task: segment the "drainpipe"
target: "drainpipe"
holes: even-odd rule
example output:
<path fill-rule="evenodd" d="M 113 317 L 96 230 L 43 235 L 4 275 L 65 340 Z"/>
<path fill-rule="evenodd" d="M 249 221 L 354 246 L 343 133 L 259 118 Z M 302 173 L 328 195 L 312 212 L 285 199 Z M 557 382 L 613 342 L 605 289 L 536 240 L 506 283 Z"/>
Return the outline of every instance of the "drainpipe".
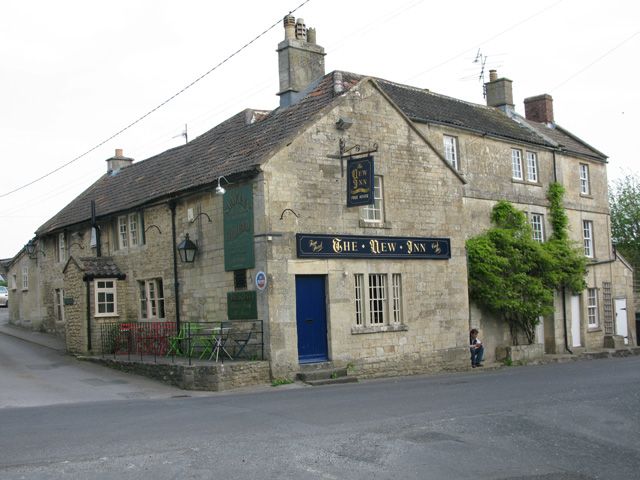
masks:
<path fill-rule="evenodd" d="M 571 354 L 573 354 L 573 353 L 569 347 L 568 342 L 567 316 L 566 313 L 566 290 L 564 286 L 562 288 L 562 296 L 563 316 L 564 338 L 565 345 L 565 349 Z"/>
<path fill-rule="evenodd" d="M 87 314 L 87 336 L 88 340 L 87 345 L 88 351 L 92 351 L 91 330 L 91 313 L 90 290 L 90 280 L 86 278 L 86 292 Z"/>
<path fill-rule="evenodd" d="M 172 234 L 173 265 L 174 275 L 174 291 L 175 301 L 176 323 L 176 332 L 180 332 L 180 313 L 179 290 L 177 256 L 176 229 L 175 219 L 176 215 L 176 207 L 177 203 L 175 199 L 171 199 L 168 204 L 171 212 Z"/>

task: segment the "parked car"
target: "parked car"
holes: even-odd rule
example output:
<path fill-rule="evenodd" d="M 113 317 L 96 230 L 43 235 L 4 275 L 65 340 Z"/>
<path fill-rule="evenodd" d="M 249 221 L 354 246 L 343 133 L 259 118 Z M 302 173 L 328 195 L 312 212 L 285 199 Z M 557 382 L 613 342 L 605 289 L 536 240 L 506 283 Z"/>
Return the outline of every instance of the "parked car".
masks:
<path fill-rule="evenodd" d="M 8 291 L 7 287 L 3 286 L 0 286 L 0 307 L 8 307 Z"/>

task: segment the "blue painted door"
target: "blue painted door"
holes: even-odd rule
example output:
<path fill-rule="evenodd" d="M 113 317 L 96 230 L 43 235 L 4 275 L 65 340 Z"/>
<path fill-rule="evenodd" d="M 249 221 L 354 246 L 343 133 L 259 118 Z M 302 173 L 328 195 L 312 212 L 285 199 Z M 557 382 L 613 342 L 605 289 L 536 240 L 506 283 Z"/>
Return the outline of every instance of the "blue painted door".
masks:
<path fill-rule="evenodd" d="M 306 363 L 321 362 L 328 360 L 327 337 L 326 310 L 325 287 L 325 276 L 319 275 L 296 276 L 296 310 L 298 345 L 299 363 Z"/>

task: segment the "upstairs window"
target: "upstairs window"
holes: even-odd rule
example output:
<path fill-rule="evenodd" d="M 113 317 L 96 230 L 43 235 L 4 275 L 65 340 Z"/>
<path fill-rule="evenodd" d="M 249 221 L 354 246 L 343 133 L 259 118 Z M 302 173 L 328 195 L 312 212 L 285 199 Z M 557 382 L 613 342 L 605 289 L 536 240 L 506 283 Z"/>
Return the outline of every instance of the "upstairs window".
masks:
<path fill-rule="evenodd" d="M 518 149 L 511 149 L 512 163 L 512 178 L 516 180 L 523 180 L 522 159 L 522 151 Z"/>
<path fill-rule="evenodd" d="M 587 164 L 579 164 L 580 180 L 580 193 L 585 195 L 589 195 L 590 193 L 589 166 Z"/>
<path fill-rule="evenodd" d="M 131 214 L 119 216 L 117 220 L 118 245 L 119 249 L 125 249 L 131 247 L 136 247 L 142 243 L 140 229 L 141 221 L 139 212 L 136 212 Z"/>
<path fill-rule="evenodd" d="M 544 217 L 542 214 L 532 213 L 530 216 L 530 222 L 532 230 L 532 239 L 540 243 L 544 242 Z"/>
<path fill-rule="evenodd" d="M 538 183 L 538 166 L 537 155 L 535 152 L 531 152 L 527 151 L 526 153 L 527 161 L 527 181 L 535 183 Z"/>
<path fill-rule="evenodd" d="M 457 138 L 449 135 L 443 135 L 444 145 L 444 151 L 446 160 L 452 165 L 454 169 L 459 170 L 459 161 L 457 143 Z"/>
<path fill-rule="evenodd" d="M 583 233 L 584 253 L 586 257 L 590 258 L 594 257 L 593 232 L 593 222 L 586 219 L 583 223 Z"/>
<path fill-rule="evenodd" d="M 28 265 L 23 265 L 22 268 L 22 290 L 28 290 L 29 286 L 29 270 Z"/>
<path fill-rule="evenodd" d="M 66 260 L 66 236 L 64 232 L 58 234 L 57 248 L 56 253 L 57 259 L 59 263 L 64 263 Z"/>
<path fill-rule="evenodd" d="M 383 196 L 383 187 L 382 176 L 376 175 L 374 177 L 374 204 L 361 207 L 361 218 L 364 222 L 371 223 L 384 223 Z"/>

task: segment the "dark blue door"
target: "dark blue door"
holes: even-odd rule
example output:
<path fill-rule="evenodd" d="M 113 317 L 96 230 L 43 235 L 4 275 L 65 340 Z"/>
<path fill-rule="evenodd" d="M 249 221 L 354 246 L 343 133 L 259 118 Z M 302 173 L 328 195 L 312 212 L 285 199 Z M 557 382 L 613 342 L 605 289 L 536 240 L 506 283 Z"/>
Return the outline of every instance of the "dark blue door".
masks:
<path fill-rule="evenodd" d="M 328 360 L 326 314 L 325 287 L 325 276 L 319 275 L 310 275 L 308 276 L 296 276 L 296 310 L 299 363 L 306 363 L 319 362 Z"/>

